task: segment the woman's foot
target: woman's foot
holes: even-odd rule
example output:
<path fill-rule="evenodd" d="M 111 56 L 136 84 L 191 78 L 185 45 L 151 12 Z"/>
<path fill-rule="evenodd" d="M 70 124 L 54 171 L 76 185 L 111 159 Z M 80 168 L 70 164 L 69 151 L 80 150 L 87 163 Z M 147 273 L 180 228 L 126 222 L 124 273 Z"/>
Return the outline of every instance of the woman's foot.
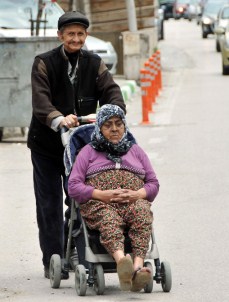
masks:
<path fill-rule="evenodd" d="M 145 267 L 135 270 L 135 272 L 133 273 L 132 280 L 132 285 L 130 289 L 131 291 L 136 292 L 140 291 L 149 283 L 151 279 L 152 273 L 150 269 L 146 267 Z"/>
<path fill-rule="evenodd" d="M 132 279 L 134 271 L 133 263 L 132 259 L 130 255 L 126 255 L 119 260 L 117 264 L 117 271 L 119 279 L 120 285 L 121 290 L 125 291 L 129 291 L 131 289 L 132 285 Z"/>

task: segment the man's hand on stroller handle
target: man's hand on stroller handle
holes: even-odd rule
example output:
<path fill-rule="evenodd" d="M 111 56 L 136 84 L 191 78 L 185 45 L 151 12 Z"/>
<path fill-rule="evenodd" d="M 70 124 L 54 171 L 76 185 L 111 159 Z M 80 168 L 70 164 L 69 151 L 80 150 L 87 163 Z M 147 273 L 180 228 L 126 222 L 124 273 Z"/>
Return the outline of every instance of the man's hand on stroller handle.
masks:
<path fill-rule="evenodd" d="M 60 123 L 60 128 L 65 127 L 69 129 L 70 128 L 79 126 L 79 122 L 77 116 L 72 114 L 68 114 L 70 115 L 65 116 L 61 122 Z"/>
<path fill-rule="evenodd" d="M 80 124 L 80 122 L 90 123 L 94 123 L 96 119 L 96 115 L 95 113 L 84 116 L 77 116 L 73 114 L 68 115 L 65 117 L 63 119 L 60 123 L 60 130 L 61 128 L 65 128 L 69 129 L 74 127 L 78 127 Z"/>
<path fill-rule="evenodd" d="M 96 189 L 93 191 L 92 198 L 100 200 L 104 202 L 105 203 L 128 203 L 137 201 L 139 199 L 145 199 L 146 197 L 146 192 L 144 188 L 141 189 L 137 191 L 134 191 L 129 189 L 125 189 L 117 188 L 119 189 L 111 190 L 105 190 L 103 191 Z"/>
<path fill-rule="evenodd" d="M 59 126 L 60 130 L 61 138 L 62 143 L 65 148 L 68 143 L 69 133 L 70 132 L 69 130 L 70 128 L 74 128 L 80 126 L 80 122 L 87 123 L 94 123 L 96 118 L 96 114 L 91 114 L 84 116 L 78 116 L 71 114 L 64 117 Z"/>

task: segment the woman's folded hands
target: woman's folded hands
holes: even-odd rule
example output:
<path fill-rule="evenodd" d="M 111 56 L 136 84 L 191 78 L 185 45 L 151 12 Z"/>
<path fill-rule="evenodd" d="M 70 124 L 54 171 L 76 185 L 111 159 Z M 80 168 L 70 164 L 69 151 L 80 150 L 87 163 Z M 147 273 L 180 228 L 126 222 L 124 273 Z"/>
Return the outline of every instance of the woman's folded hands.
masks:
<path fill-rule="evenodd" d="M 128 203 L 137 201 L 139 199 L 145 199 L 146 197 L 146 192 L 144 188 L 142 188 L 136 191 L 130 189 L 126 189 L 119 188 L 112 190 L 104 190 L 104 191 L 96 189 L 93 191 L 92 198 L 100 200 L 106 203 Z"/>

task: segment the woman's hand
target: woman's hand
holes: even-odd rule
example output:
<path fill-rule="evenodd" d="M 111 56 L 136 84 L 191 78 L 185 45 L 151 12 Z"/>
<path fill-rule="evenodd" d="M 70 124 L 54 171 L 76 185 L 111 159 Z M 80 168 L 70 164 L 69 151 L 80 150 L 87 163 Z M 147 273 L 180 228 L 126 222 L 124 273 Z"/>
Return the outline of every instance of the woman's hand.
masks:
<path fill-rule="evenodd" d="M 95 189 L 92 194 L 92 198 L 100 200 L 104 202 L 105 203 L 110 203 L 112 199 L 117 197 L 118 196 L 123 193 L 124 190 L 120 189 L 110 190 L 106 190 L 102 191 L 102 190 Z"/>
<path fill-rule="evenodd" d="M 136 191 L 128 189 L 122 189 L 122 191 L 118 192 L 114 198 L 111 198 L 111 202 L 124 203 L 128 203 L 137 201 L 139 199 L 145 199 L 146 197 L 146 192 L 144 188 L 142 188 Z"/>
<path fill-rule="evenodd" d="M 76 115 L 70 114 L 71 115 L 66 115 L 68 116 L 64 117 L 60 124 L 60 127 L 66 126 L 64 127 L 70 128 L 79 126 L 79 123 Z"/>
<path fill-rule="evenodd" d="M 146 197 L 146 192 L 144 188 L 141 189 L 137 191 L 132 190 L 128 189 L 124 189 L 118 188 L 119 189 L 111 190 L 107 190 L 103 191 L 95 189 L 92 196 L 94 198 L 102 201 L 106 203 L 125 203 L 134 202 L 138 200 L 139 199 L 145 199 Z"/>

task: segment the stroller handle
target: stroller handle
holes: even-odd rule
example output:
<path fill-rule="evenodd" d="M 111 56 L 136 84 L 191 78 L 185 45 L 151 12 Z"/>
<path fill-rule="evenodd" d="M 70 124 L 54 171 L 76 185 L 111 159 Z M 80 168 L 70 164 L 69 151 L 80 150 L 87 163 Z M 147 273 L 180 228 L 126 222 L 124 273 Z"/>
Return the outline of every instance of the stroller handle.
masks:
<path fill-rule="evenodd" d="M 76 128 L 70 128 L 70 129 L 64 126 L 60 128 L 61 140 L 64 147 L 67 145 L 69 136 L 71 131 Z M 94 123 L 96 119 L 96 114 L 88 114 L 90 115 L 82 116 L 77 116 L 77 118 L 79 122 L 88 123 Z"/>
<path fill-rule="evenodd" d="M 96 119 L 96 114 L 94 113 L 95 114 L 90 114 L 85 116 L 81 116 L 77 117 L 78 121 L 81 122 L 90 123 L 94 123 Z"/>

